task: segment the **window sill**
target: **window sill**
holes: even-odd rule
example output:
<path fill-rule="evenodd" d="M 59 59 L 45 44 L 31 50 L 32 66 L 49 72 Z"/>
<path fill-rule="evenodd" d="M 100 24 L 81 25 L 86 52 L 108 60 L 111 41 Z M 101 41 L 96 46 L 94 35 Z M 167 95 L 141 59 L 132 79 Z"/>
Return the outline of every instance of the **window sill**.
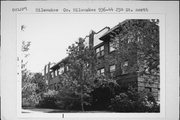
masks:
<path fill-rule="evenodd" d="M 109 54 L 114 54 L 115 52 L 115 50 L 111 51 L 109 51 Z"/>

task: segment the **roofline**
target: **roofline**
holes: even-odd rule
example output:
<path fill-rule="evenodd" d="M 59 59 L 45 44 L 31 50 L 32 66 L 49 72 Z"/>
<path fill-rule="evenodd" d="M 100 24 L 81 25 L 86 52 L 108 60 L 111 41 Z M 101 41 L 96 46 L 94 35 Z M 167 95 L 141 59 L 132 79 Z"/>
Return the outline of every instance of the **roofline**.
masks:
<path fill-rule="evenodd" d="M 68 57 L 67 55 L 65 58 L 58 62 L 49 69 L 53 69 L 65 60 L 69 58 Z M 103 28 L 97 32 L 92 31 L 95 33 L 93 34 L 98 34 L 99 33 L 105 29 L 111 30 L 110 29 L 110 27 L 107 27 L 107 26 Z M 82 39 L 84 40 L 88 37 L 90 36 L 88 35 L 87 35 Z"/>
<path fill-rule="evenodd" d="M 103 40 L 103 38 L 113 31 L 114 30 L 122 25 L 130 19 L 127 19 L 123 21 L 118 24 L 105 33 L 98 39 Z"/>
<path fill-rule="evenodd" d="M 101 32 L 102 31 L 107 28 L 109 31 L 110 29 L 111 28 L 107 26 L 97 32 L 94 33 L 97 34 Z"/>
<path fill-rule="evenodd" d="M 103 40 L 104 40 L 105 36 L 109 35 L 112 31 L 119 27 L 120 27 L 127 22 L 131 20 L 138 20 L 136 19 L 127 19 L 121 22 L 117 25 L 115 26 L 105 33 L 103 34 L 105 35 L 103 35 L 98 39 Z M 146 20 L 148 19 L 144 19 L 142 20 Z"/>
<path fill-rule="evenodd" d="M 68 59 L 68 56 L 67 56 L 61 60 L 51 67 L 50 69 L 53 69 L 61 63 L 67 59 Z"/>
<path fill-rule="evenodd" d="M 94 33 L 94 34 L 98 34 L 99 33 L 105 29 L 106 29 L 106 28 L 110 30 L 110 27 L 107 26 L 103 28 L 97 32 L 96 32 L 92 30 Z M 82 39 L 85 39 L 90 36 L 88 35 L 87 35 Z"/>

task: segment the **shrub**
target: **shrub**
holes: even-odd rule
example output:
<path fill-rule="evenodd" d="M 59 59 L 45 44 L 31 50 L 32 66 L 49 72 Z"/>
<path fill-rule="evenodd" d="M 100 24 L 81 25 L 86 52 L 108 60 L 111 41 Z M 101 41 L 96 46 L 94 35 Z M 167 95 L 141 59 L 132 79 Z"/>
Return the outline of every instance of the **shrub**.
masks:
<path fill-rule="evenodd" d="M 55 97 L 47 96 L 48 97 L 44 97 L 39 103 L 36 107 L 47 108 L 56 108 L 56 98 Z"/>
<path fill-rule="evenodd" d="M 94 81 L 95 83 L 95 85 L 92 92 L 91 93 L 91 106 L 90 104 L 89 109 L 94 110 L 102 110 L 109 111 L 109 106 L 111 103 L 111 98 L 114 98 L 117 91 L 120 87 L 119 84 L 116 83 L 116 81 L 105 76 L 97 76 L 96 80 Z"/>
<path fill-rule="evenodd" d="M 132 107 L 133 101 L 131 101 L 128 97 L 128 95 L 124 93 L 120 93 L 120 94 L 115 96 L 115 98 L 112 98 L 111 101 L 110 109 L 113 111 L 120 112 L 128 112 L 132 110 L 133 108 L 132 109 L 133 105 Z"/>
<path fill-rule="evenodd" d="M 57 108 L 56 104 L 57 100 L 56 95 L 57 95 L 57 91 L 53 90 L 49 90 L 48 92 L 44 93 L 41 100 L 40 100 L 38 105 L 36 105 L 36 107 L 47 108 Z"/>
<path fill-rule="evenodd" d="M 27 98 L 23 98 L 22 101 L 22 107 L 25 108 L 26 107 L 30 107 L 30 105 L 31 107 L 30 102 L 28 102 Z"/>
<path fill-rule="evenodd" d="M 56 104 L 58 107 L 59 108 L 66 110 L 81 110 L 81 104 L 80 97 L 70 92 L 59 92 L 57 96 L 57 99 Z"/>
<path fill-rule="evenodd" d="M 33 93 L 32 94 L 32 95 L 27 96 L 29 97 L 23 98 L 22 99 L 22 107 L 34 107 L 38 105 L 41 99 L 41 96 L 39 94 Z"/>
<path fill-rule="evenodd" d="M 133 90 L 129 90 L 128 92 L 120 93 L 120 94 L 115 96 L 115 97 L 111 99 L 111 105 L 109 107 L 112 111 L 119 112 L 159 112 L 160 110 L 160 105 L 157 104 L 152 94 L 151 93 L 147 93 L 143 91 L 142 92 L 138 92 Z"/>

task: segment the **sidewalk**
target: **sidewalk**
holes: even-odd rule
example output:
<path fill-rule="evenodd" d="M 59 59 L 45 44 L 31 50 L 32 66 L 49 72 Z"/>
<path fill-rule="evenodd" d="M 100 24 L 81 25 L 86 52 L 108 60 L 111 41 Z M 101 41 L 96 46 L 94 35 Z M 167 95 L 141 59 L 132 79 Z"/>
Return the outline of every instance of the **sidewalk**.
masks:
<path fill-rule="evenodd" d="M 57 113 L 66 112 L 64 110 L 52 109 L 47 109 L 43 108 L 45 109 L 41 108 L 32 108 L 30 109 L 22 109 L 22 113 Z"/>
<path fill-rule="evenodd" d="M 39 108 L 31 108 L 27 109 L 22 109 L 22 113 L 107 113 L 111 111 L 87 111 L 81 112 L 83 111 L 68 111 L 70 110 L 66 111 L 68 110 L 53 109 Z"/>

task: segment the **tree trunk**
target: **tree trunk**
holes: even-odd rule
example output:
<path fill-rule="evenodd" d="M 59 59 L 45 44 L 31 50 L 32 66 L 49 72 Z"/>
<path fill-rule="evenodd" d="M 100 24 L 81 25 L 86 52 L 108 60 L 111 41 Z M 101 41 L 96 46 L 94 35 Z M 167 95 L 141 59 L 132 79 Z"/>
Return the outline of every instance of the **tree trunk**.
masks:
<path fill-rule="evenodd" d="M 84 71 L 83 66 L 82 64 L 81 69 L 82 67 L 81 78 L 81 108 L 83 112 L 84 110 L 84 106 L 83 93 L 83 86 L 84 74 L 83 69 Z"/>
<path fill-rule="evenodd" d="M 81 97 L 81 108 L 83 112 L 84 110 L 84 104 L 82 103 L 84 103 L 82 94 Z"/>

